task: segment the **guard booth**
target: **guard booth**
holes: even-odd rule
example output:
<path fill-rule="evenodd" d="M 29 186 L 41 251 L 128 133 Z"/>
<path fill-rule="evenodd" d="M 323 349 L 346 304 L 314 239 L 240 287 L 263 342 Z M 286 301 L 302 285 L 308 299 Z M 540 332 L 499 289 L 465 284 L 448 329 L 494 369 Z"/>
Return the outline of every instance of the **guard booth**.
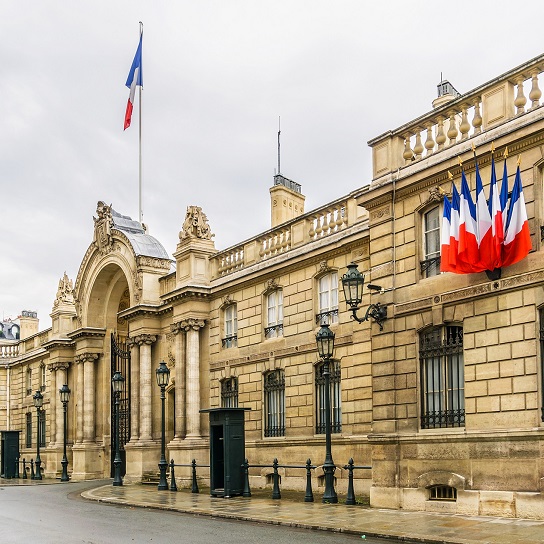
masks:
<path fill-rule="evenodd" d="M 17 471 L 17 465 L 19 458 L 19 435 L 20 431 L 0 431 L 0 477 L 5 478 L 15 478 Z"/>
<path fill-rule="evenodd" d="M 227 498 L 238 495 L 242 495 L 244 486 L 244 476 L 242 466 L 245 460 L 245 439 L 244 412 L 251 408 L 213 408 L 200 411 L 209 414 L 210 436 L 210 495 Z"/>

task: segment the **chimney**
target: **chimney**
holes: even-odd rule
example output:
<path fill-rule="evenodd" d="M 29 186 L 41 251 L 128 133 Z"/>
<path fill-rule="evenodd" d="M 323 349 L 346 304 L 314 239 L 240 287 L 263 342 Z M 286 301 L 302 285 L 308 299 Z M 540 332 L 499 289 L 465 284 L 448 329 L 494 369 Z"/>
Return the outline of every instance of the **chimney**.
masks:
<path fill-rule="evenodd" d="M 304 213 L 305 196 L 301 192 L 301 185 L 287 178 L 280 174 L 274 175 L 274 186 L 270 188 L 271 204 L 271 229 L 283 223 L 301 215 Z"/>

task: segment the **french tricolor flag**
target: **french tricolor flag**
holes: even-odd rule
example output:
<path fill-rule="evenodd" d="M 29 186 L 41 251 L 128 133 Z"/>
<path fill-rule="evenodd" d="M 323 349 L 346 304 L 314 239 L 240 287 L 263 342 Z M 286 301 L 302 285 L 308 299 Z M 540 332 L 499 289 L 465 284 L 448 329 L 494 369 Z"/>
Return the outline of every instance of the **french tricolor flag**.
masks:
<path fill-rule="evenodd" d="M 476 219 L 476 208 L 472 199 L 467 180 L 464 171 L 462 171 L 462 179 L 460 199 L 460 212 L 459 235 L 458 260 L 470 267 L 472 268 L 471 272 L 479 272 L 485 270 L 479 266 L 478 229 Z"/>
<path fill-rule="evenodd" d="M 454 250 L 451 245 L 450 241 L 451 223 L 451 204 L 447 196 L 444 196 L 443 209 L 443 216 L 441 234 L 441 249 L 440 272 L 456 272 L 455 265 L 455 260 L 452 264 L 451 259 L 452 254 L 455 258 Z"/>
<path fill-rule="evenodd" d="M 134 99 L 136 86 L 143 87 L 142 60 L 142 41 L 143 33 L 141 33 L 137 50 L 127 78 L 126 85 L 130 90 L 130 92 L 125 115 L 124 126 L 124 131 L 130 126 L 133 109 Z"/>
<path fill-rule="evenodd" d="M 508 266 L 522 260 L 530 251 L 532 247 L 531 245 L 530 234 L 524 198 L 519 163 L 518 165 L 507 216 L 502 256 L 502 266 Z"/>
<path fill-rule="evenodd" d="M 485 195 L 477 161 L 475 162 L 476 175 L 476 210 L 478 234 L 478 243 L 480 260 L 479 264 L 483 270 L 494 270 L 496 267 L 496 254 L 494 245 L 493 230 L 493 222 Z"/>

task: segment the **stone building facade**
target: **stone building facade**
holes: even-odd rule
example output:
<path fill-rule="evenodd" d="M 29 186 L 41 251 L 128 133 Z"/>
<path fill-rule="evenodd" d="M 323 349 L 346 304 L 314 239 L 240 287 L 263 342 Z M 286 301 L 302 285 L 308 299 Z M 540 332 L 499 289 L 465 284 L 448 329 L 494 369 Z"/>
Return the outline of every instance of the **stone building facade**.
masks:
<path fill-rule="evenodd" d="M 138 482 L 156 473 L 160 446 L 160 389 L 154 382 L 154 371 L 163 359 L 172 370 L 166 397 L 167 456 L 177 463 L 209 462 L 207 407 L 246 407 L 246 454 L 251 465 L 270 465 L 276 456 L 282 464 L 321 463 L 325 453 L 322 363 L 317 355 L 315 335 L 321 323 L 328 322 L 337 340 L 331 375 L 333 449 L 338 493 L 347 491 L 347 459 L 373 467 L 356 472 L 356 493 L 370 495 L 371 506 L 544 519 L 542 490 L 544 438 L 543 422 L 544 262 L 542 248 L 544 217 L 544 117 L 538 80 L 544 66 L 542 55 L 463 95 L 443 89 L 431 112 L 371 140 L 373 171 L 370 183 L 316 210 L 306 212 L 300 186 L 278 173 L 270 192 L 272 229 L 223 251 L 216 250 L 208 218 L 198 206 L 188 206 L 173 259 L 143 226 L 99 201 L 93 237 L 73 284 L 67 276 L 61 279 L 51 315 L 52 327 L 17 340 L 0 340 L 0 429 L 21 429 L 21 456 L 31 458 L 35 450 L 37 416 L 31 400 L 35 389 L 43 390 L 45 413 L 41 417 L 44 471 L 49 478 L 60 474 L 63 439 L 63 413 L 57 390 L 66 382 L 73 392 L 68 408 L 69 467 L 73 479 L 110 476 L 112 464 L 112 372 L 120 370 L 126 379 L 121 401 L 123 470 L 127 479 Z M 443 195 L 451 193 L 451 176 L 459 187 L 461 163 L 474 192 L 475 154 L 488 193 L 493 149 L 499 177 L 506 147 L 511 180 L 519 157 L 533 249 L 528 257 L 490 277 L 484 273 L 460 275 L 439 272 L 439 245 Z M 364 292 L 362 310 L 377 302 L 388 307 L 383 329 L 373 320 L 354 322 L 344 300 L 340 279 L 352 261 L 376 288 Z M 297 469 L 282 469 L 282 487 L 304 488 L 304 472 Z M 252 486 L 266 485 L 271 469 L 249 469 Z M 315 469 L 315 485 L 323 485 L 320 467 Z"/>

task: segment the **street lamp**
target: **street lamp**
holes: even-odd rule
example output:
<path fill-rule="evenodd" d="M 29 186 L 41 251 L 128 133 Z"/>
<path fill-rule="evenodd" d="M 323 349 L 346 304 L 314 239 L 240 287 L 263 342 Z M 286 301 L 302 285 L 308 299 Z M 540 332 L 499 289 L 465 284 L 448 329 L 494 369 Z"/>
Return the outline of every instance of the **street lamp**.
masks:
<path fill-rule="evenodd" d="M 165 362 L 162 361 L 156 371 L 156 375 L 157 383 L 161 390 L 161 457 L 159 462 L 160 478 L 158 486 L 158 490 L 167 490 L 168 486 L 166 474 L 168 463 L 165 456 L 165 390 L 169 382 L 170 371 Z"/>
<path fill-rule="evenodd" d="M 336 468 L 332 457 L 331 444 L 331 418 L 330 395 L 330 360 L 334 354 L 334 345 L 335 335 L 330 329 L 328 324 L 324 324 L 316 335 L 316 342 L 319 355 L 323 360 L 324 393 L 325 415 L 326 453 L 323 469 L 325 477 L 325 489 L 322 501 L 324 503 L 337 503 L 338 499 L 334 486 L 334 475 Z"/>
<path fill-rule="evenodd" d="M 41 468 L 40 447 L 40 417 L 41 411 L 43 404 L 43 394 L 38 389 L 33 397 L 34 406 L 35 406 L 37 410 L 37 454 L 35 463 L 36 471 L 34 479 L 37 480 L 42 480 Z"/>
<path fill-rule="evenodd" d="M 66 453 L 67 439 L 67 405 L 69 401 L 71 391 L 67 384 L 64 384 L 59 390 L 60 399 L 63 405 L 64 426 L 63 439 L 63 457 L 61 462 L 62 468 L 61 481 L 69 481 L 69 477 L 67 471 L 68 461 Z"/>
<path fill-rule="evenodd" d="M 365 276 L 358 269 L 358 265 L 354 263 L 347 264 L 348 272 L 341 277 L 345 299 L 348 306 L 352 313 L 352 317 L 359 323 L 370 320 L 368 318 L 373 318 L 380 328 L 383 331 L 383 324 L 387 319 L 387 307 L 378 303 L 369 305 L 363 318 L 358 318 L 357 313 L 362 301 Z M 368 284 L 367 287 L 372 290 L 382 293 L 385 291 L 382 287 L 372 284 Z"/>
<path fill-rule="evenodd" d="M 123 486 L 123 481 L 120 473 L 121 471 L 121 461 L 119 447 L 119 443 L 120 439 L 119 434 L 119 399 L 125 379 L 119 371 L 116 371 L 112 378 L 112 386 L 114 397 L 114 423 L 115 429 L 113 434 L 115 445 L 114 472 L 113 486 Z"/>

